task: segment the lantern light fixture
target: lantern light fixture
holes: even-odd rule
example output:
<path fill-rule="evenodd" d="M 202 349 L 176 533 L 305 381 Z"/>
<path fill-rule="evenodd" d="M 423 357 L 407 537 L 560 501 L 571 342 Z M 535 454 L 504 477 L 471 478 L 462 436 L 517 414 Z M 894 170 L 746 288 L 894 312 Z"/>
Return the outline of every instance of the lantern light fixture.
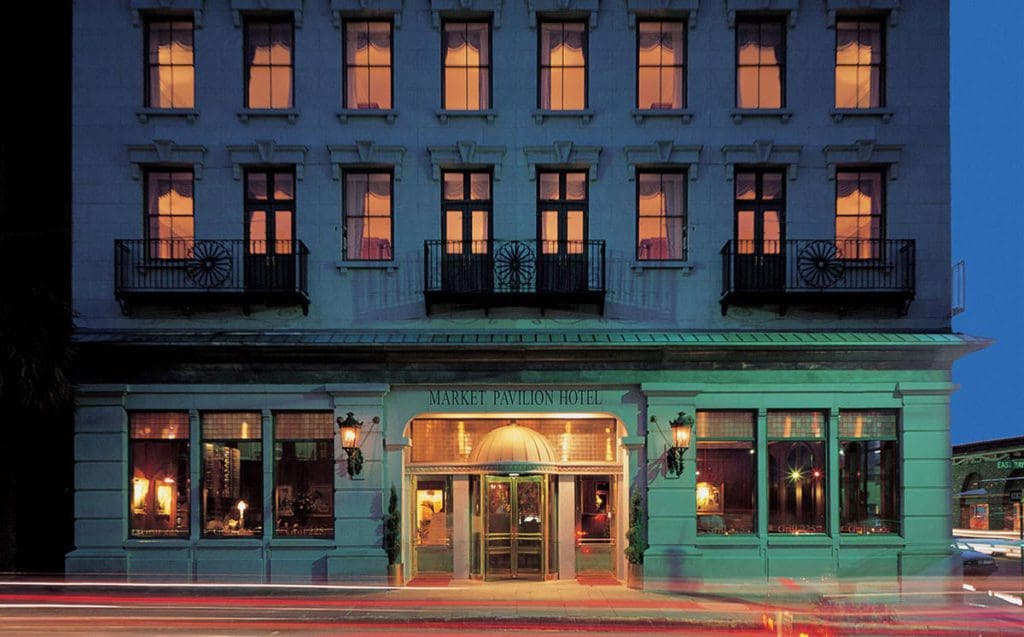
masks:
<path fill-rule="evenodd" d="M 341 443 L 341 447 L 346 451 L 347 457 L 347 472 L 351 478 L 361 473 L 363 462 L 363 455 L 359 447 L 359 433 L 363 423 L 355 419 L 353 412 L 348 412 L 345 419 L 338 417 L 336 421 L 339 431 Z"/>
<path fill-rule="evenodd" d="M 683 458 L 690 445 L 694 423 L 694 417 L 680 410 L 676 419 L 669 423 L 672 433 L 672 443 L 666 453 L 666 462 L 668 470 L 678 477 L 683 473 L 684 465 Z"/>

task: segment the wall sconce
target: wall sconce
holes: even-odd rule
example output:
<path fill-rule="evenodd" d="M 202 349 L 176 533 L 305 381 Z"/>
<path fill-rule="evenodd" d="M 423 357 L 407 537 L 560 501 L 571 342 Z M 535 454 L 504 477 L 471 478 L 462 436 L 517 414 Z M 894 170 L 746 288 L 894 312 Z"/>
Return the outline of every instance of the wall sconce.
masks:
<path fill-rule="evenodd" d="M 363 464 L 363 455 L 358 446 L 359 431 L 363 424 L 362 422 L 355 419 L 353 412 L 348 412 L 345 419 L 339 417 L 335 420 L 339 429 L 342 448 L 347 452 L 347 471 L 350 477 L 360 474 Z"/>
<path fill-rule="evenodd" d="M 666 452 L 666 461 L 668 470 L 678 476 L 682 475 L 684 466 L 683 459 L 685 453 L 689 447 L 694 423 L 693 417 L 681 411 L 675 420 L 669 423 L 672 433 L 672 444 Z"/>

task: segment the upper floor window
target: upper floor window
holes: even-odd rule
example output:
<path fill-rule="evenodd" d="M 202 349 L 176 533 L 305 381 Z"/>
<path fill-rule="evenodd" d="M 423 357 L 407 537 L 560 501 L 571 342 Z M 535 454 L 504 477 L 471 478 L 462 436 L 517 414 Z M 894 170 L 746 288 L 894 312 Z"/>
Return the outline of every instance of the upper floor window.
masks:
<path fill-rule="evenodd" d="M 245 203 L 247 250 L 247 254 L 293 254 L 294 246 L 295 179 L 293 170 L 255 169 L 246 170 L 246 199 Z"/>
<path fill-rule="evenodd" d="M 736 107 L 743 109 L 777 109 L 784 107 L 785 67 L 785 32 L 782 20 L 761 20 L 745 19 L 736 23 Z"/>
<path fill-rule="evenodd" d="M 444 26 L 443 77 L 443 108 L 453 110 L 484 110 L 490 108 L 491 75 L 490 50 L 490 24 L 483 22 L 446 22 Z"/>
<path fill-rule="evenodd" d="M 265 19 L 248 18 L 245 23 L 246 107 L 254 109 L 287 109 L 293 107 L 293 78 L 294 74 L 293 49 L 293 23 L 291 18 L 281 18 Z"/>
<path fill-rule="evenodd" d="M 637 76 L 637 108 L 643 110 L 672 109 L 681 109 L 685 107 L 685 68 L 686 46 L 684 26 L 682 22 L 642 21 L 637 26 L 638 65 Z"/>
<path fill-rule="evenodd" d="M 681 260 L 686 258 L 686 220 L 685 175 L 681 172 L 666 172 L 640 171 L 637 175 L 637 229 L 637 260 Z"/>
<path fill-rule="evenodd" d="M 193 108 L 195 104 L 195 74 L 193 21 L 185 19 L 155 18 L 146 22 L 146 85 L 145 106 L 151 108 Z"/>
<path fill-rule="evenodd" d="M 491 198 L 491 173 L 482 171 L 446 171 L 443 175 L 443 236 L 446 254 L 487 254 L 490 248 L 492 203 Z"/>
<path fill-rule="evenodd" d="M 352 171 L 345 174 L 344 212 L 344 258 L 351 260 L 392 260 L 393 231 L 392 222 L 393 207 L 392 176 L 391 171 Z"/>
<path fill-rule="evenodd" d="M 587 34 L 585 22 L 544 22 L 540 24 L 539 43 L 539 108 L 545 110 L 581 110 L 587 108 Z"/>
<path fill-rule="evenodd" d="M 840 108 L 878 108 L 884 106 L 884 47 L 882 22 L 878 20 L 861 21 L 841 20 L 836 22 L 835 83 L 835 107 Z"/>
<path fill-rule="evenodd" d="M 190 526 L 189 416 L 187 412 L 135 412 L 130 415 L 129 457 L 131 469 L 130 536 L 141 538 L 168 537 L 188 537 Z"/>
<path fill-rule="evenodd" d="M 879 257 L 881 250 L 882 229 L 884 212 L 883 174 L 881 170 L 837 170 L 836 175 L 835 235 L 838 259 L 875 259 Z"/>
<path fill-rule="evenodd" d="M 345 83 L 346 87 L 345 108 L 352 109 L 384 110 L 392 108 L 392 24 L 388 21 L 351 21 L 345 23 Z"/>
<path fill-rule="evenodd" d="M 173 169 L 152 169 L 145 172 L 145 198 L 146 228 L 149 257 L 153 259 L 186 259 L 191 252 L 194 241 L 193 171 L 189 170 Z"/>

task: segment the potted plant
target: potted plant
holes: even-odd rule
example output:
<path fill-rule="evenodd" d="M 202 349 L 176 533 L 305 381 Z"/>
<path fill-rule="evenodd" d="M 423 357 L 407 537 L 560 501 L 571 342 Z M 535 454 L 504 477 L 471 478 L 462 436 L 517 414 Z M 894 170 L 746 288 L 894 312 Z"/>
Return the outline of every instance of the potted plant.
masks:
<path fill-rule="evenodd" d="M 627 560 L 627 587 L 643 590 L 643 555 L 648 546 L 647 538 L 646 517 L 643 501 L 639 491 L 634 490 L 630 499 L 629 526 L 626 533 L 627 545 L 624 552 Z"/>
<path fill-rule="evenodd" d="M 401 516 L 398 504 L 398 497 L 393 485 L 391 489 L 388 510 L 384 517 L 383 547 L 387 555 L 388 561 L 388 586 L 404 586 L 404 574 L 401 559 Z"/>

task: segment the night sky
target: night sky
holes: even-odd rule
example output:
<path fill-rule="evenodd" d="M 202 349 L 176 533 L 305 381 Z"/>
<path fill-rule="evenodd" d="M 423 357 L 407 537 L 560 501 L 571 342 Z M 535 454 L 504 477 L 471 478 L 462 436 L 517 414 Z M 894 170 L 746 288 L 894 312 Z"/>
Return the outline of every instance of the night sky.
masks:
<path fill-rule="evenodd" d="M 1024 283 L 1024 199 L 1019 195 L 1024 181 L 1024 56 L 1020 55 L 1021 27 L 1024 22 L 1024 0 L 953 0 L 951 10 L 951 82 L 953 257 L 967 262 L 966 312 L 954 319 L 954 331 L 996 339 L 994 346 L 963 359 L 954 366 L 954 381 L 963 387 L 952 398 L 952 442 L 956 443 L 1024 435 Z"/>

